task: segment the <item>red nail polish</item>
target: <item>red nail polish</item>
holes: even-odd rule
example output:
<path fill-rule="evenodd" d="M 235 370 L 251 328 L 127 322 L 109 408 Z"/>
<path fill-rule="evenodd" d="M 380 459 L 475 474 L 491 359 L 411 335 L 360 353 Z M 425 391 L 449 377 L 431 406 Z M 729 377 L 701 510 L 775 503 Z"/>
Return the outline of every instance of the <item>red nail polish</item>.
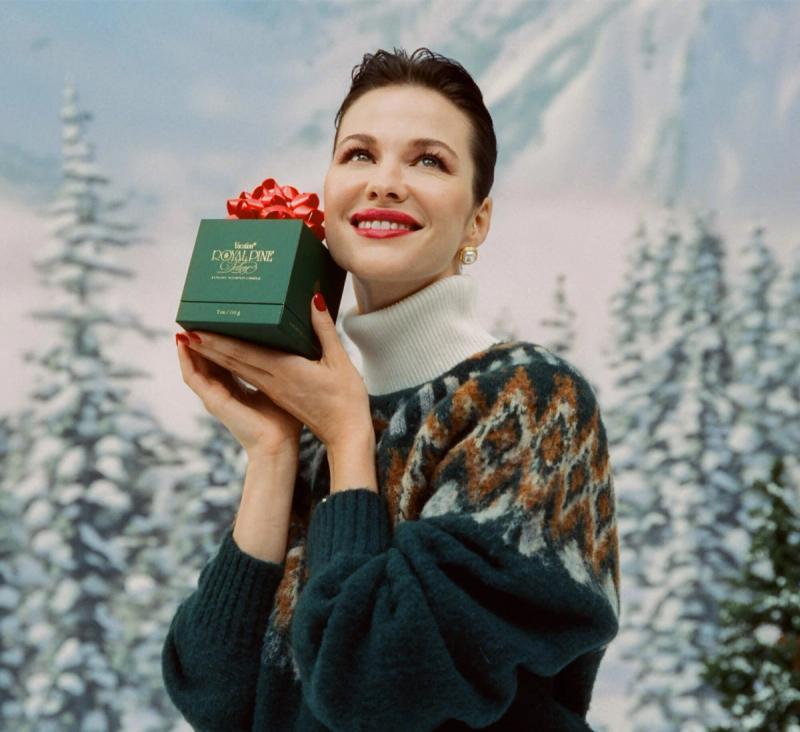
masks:
<path fill-rule="evenodd" d="M 313 298 L 314 304 L 318 311 L 324 311 L 326 308 L 326 304 L 323 296 L 321 292 L 316 292 Z"/>
<path fill-rule="evenodd" d="M 197 333 L 190 331 L 187 332 L 188 337 L 192 339 L 194 342 L 198 343 L 202 343 L 202 339 L 201 338 Z"/>
<path fill-rule="evenodd" d="M 188 345 L 189 341 L 189 339 L 184 334 L 180 333 L 175 333 L 176 343 L 183 343 L 184 345 Z"/>

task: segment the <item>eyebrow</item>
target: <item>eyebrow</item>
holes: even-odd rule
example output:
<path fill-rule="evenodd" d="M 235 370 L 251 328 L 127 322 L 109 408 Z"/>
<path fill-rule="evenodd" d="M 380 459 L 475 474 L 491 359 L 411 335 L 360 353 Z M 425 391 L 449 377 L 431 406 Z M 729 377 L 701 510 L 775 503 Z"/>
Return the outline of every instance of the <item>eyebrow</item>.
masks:
<path fill-rule="evenodd" d="M 416 148 L 437 145 L 443 147 L 458 161 L 458 156 L 452 148 L 441 140 L 425 137 L 427 138 L 416 138 L 408 142 L 410 146 Z M 348 136 L 342 139 L 337 146 L 337 148 L 347 141 L 353 139 L 361 141 L 365 143 L 374 145 L 378 142 L 374 136 L 362 133 L 357 133 Z"/>

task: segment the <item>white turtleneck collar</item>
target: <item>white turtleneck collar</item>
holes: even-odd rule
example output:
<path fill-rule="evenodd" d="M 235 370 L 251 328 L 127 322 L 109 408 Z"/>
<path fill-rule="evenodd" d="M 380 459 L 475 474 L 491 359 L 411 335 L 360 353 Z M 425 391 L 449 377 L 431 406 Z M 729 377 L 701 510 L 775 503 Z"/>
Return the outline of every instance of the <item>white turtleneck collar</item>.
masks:
<path fill-rule="evenodd" d="M 437 281 L 387 307 L 361 315 L 356 304 L 342 315 L 342 328 L 361 353 L 363 378 L 369 395 L 380 395 L 419 385 L 438 377 L 465 359 L 500 341 L 483 327 L 477 317 L 477 282 L 469 275 L 459 273 Z"/>

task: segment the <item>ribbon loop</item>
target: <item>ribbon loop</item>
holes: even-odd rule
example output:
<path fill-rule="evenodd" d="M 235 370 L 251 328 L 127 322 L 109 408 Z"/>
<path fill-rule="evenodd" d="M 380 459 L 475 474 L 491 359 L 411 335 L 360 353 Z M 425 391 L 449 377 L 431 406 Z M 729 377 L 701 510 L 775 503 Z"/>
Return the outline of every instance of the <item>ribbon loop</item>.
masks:
<path fill-rule="evenodd" d="M 250 193 L 242 192 L 239 197 L 227 200 L 227 210 L 230 218 L 241 219 L 285 219 L 290 218 L 301 219 L 321 241 L 324 240 L 324 214 L 319 208 L 319 199 L 316 193 L 301 193 L 292 186 L 279 186 L 273 178 L 267 178 Z"/>

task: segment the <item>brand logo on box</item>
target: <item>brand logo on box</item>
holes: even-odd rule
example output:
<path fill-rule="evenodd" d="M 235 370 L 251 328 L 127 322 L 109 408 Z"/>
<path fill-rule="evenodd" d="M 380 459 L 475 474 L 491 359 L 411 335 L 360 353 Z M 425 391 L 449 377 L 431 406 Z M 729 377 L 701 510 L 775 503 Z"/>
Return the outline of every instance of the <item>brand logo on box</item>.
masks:
<path fill-rule="evenodd" d="M 256 248 L 258 242 L 243 242 L 235 241 L 233 249 L 213 249 L 211 253 L 211 262 L 219 262 L 217 271 L 221 274 L 250 274 L 256 271 L 259 263 L 271 262 L 275 250 L 260 250 Z"/>

